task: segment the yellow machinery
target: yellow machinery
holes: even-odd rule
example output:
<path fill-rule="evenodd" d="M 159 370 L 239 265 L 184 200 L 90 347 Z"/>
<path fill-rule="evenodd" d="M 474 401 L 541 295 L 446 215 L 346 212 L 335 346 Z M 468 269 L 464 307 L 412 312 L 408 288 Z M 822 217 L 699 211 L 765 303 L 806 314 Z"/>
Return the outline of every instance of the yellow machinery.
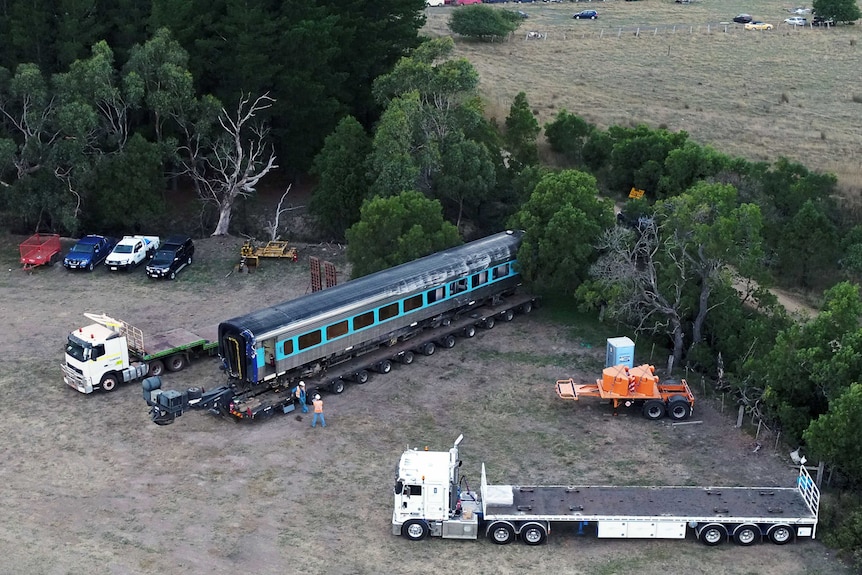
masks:
<path fill-rule="evenodd" d="M 250 268 L 259 266 L 259 258 L 288 258 L 295 262 L 298 260 L 298 254 L 296 248 L 289 246 L 287 241 L 270 241 L 264 246 L 255 246 L 251 240 L 247 240 L 241 248 L 241 257 L 240 268 L 246 267 Z"/>

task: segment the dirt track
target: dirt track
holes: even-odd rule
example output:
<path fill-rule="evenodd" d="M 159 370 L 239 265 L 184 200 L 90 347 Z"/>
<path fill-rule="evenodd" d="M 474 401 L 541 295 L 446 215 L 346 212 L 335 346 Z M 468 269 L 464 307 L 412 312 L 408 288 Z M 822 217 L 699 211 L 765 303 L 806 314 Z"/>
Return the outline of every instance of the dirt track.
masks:
<path fill-rule="evenodd" d="M 560 377 L 594 378 L 603 358 L 603 341 L 585 340 L 576 327 L 557 324 L 546 308 L 483 332 L 449 350 L 373 378 L 365 386 L 350 386 L 342 396 L 325 396 L 328 428 L 313 429 L 292 415 L 244 426 L 193 411 L 164 429 L 151 423 L 137 384 L 87 397 L 63 385 L 59 370 L 65 334 L 83 321 L 82 312 L 104 312 L 137 324 L 147 332 L 174 327 L 197 328 L 307 292 L 306 257 L 313 252 L 342 266 L 340 253 L 304 248 L 299 263 L 266 261 L 259 272 L 245 275 L 233 272 L 239 242 L 232 238 L 199 240 L 197 262 L 175 282 L 149 282 L 141 269 L 126 275 L 68 273 L 61 267 L 20 272 L 13 238 L 0 238 L 0 309 L 6 321 L 0 358 L 0 391 L 5 400 L 0 431 L 2 437 L 0 554 L 4 557 L 2 572 L 21 574 L 270 573 L 362 574 L 436 572 L 506 573 L 681 574 L 850 574 L 817 542 L 806 541 L 783 547 L 770 545 L 705 547 L 694 541 L 612 541 L 578 537 L 564 529 L 555 530 L 546 547 L 496 546 L 491 543 L 431 540 L 415 544 L 390 535 L 393 470 L 400 452 L 409 445 L 445 449 L 463 432 L 464 471 L 472 487 L 478 484 L 479 464 L 486 462 L 491 482 L 580 484 L 791 485 L 794 477 L 785 453 L 774 454 L 769 444 L 754 452 L 754 441 L 703 401 L 694 418 L 704 423 L 675 428 L 631 415 L 612 416 L 598 403 L 565 404 L 553 394 L 553 382 Z M 214 386 L 224 382 L 214 361 L 202 360 L 183 372 L 165 376 L 165 387 Z"/>

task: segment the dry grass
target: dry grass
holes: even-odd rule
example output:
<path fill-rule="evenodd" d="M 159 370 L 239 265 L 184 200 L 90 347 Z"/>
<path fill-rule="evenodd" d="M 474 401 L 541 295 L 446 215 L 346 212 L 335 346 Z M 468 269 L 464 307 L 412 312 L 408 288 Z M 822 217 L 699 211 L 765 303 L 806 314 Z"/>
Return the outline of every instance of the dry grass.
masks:
<path fill-rule="evenodd" d="M 776 0 L 761 0 L 676 4 L 671 0 L 647 0 L 640 2 L 591 2 L 600 14 L 599 21 L 572 21 L 571 14 L 585 6 L 580 3 L 518 5 L 531 16 L 506 43 L 478 43 L 456 39 L 456 55 L 469 58 L 481 76 L 480 90 L 489 103 L 488 113 L 502 122 L 516 93 L 524 91 L 541 124 L 550 121 L 560 109 L 568 110 L 601 127 L 643 124 L 688 132 L 694 140 L 727 153 L 758 161 L 771 161 L 782 155 L 800 162 L 812 169 L 833 172 L 847 191 L 862 189 L 862 156 L 858 84 L 860 49 L 856 42 L 861 28 L 851 25 L 834 29 L 795 29 L 782 24 L 790 5 Z M 728 21 L 742 11 L 777 26 L 772 32 L 746 31 Z M 427 35 L 448 35 L 447 21 L 451 8 L 428 9 Z M 540 31 L 548 36 L 543 40 L 525 40 L 526 30 Z"/>

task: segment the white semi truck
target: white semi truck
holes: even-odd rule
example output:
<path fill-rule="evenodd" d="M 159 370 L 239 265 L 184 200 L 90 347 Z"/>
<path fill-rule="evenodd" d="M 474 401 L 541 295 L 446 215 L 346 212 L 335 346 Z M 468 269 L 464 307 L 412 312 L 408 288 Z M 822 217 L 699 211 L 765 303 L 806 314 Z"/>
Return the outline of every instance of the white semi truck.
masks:
<path fill-rule="evenodd" d="M 65 383 L 83 393 L 87 394 L 99 389 L 108 392 L 113 391 L 119 383 L 133 381 L 148 375 L 160 376 L 165 370 L 178 371 L 184 368 L 191 359 L 200 355 L 215 355 L 218 346 L 215 325 L 207 330 L 208 336 L 202 336 L 181 328 L 173 329 L 150 337 L 145 341 L 143 331 L 127 323 L 104 315 L 83 314 L 94 323 L 79 328 L 69 334 L 66 341 L 64 362 L 61 366 Z"/>
<path fill-rule="evenodd" d="M 729 539 L 743 547 L 767 540 L 780 545 L 798 538 L 814 538 L 818 519 L 820 491 L 802 464 L 795 487 L 695 487 L 543 486 L 489 485 L 483 463 L 479 492 L 462 489 L 458 446 L 464 437 L 460 435 L 448 453 L 408 449 L 401 456 L 397 471 L 391 532 L 411 540 L 421 540 L 428 536 L 458 539 L 477 539 L 481 533 L 501 546 L 518 539 L 529 545 L 544 544 L 554 524 L 574 523 L 581 533 L 585 530 L 596 533 L 599 538 L 648 538 L 683 539 L 690 533 L 706 545 L 717 545 Z"/>

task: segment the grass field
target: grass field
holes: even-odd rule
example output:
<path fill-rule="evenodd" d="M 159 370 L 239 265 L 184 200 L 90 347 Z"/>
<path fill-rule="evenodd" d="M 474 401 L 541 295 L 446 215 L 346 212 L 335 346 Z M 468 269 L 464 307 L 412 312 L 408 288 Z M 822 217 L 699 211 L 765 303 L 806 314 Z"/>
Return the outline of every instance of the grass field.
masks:
<path fill-rule="evenodd" d="M 811 169 L 835 173 L 847 198 L 857 197 L 862 189 L 862 104 L 860 26 L 797 29 L 782 23 L 794 5 L 776 0 L 699 1 L 680 5 L 670 0 L 646 0 L 635 2 L 615 0 L 606 2 L 494 4 L 497 9 L 518 9 L 530 14 L 519 29 L 505 42 L 485 43 L 456 38 L 456 55 L 469 58 L 481 76 L 480 90 L 489 104 L 488 112 L 502 122 L 516 93 L 525 92 L 541 124 L 548 122 L 563 108 L 602 128 L 612 125 L 632 126 L 640 123 L 688 132 L 696 142 L 711 145 L 722 152 L 758 161 L 773 161 L 781 155 L 800 162 Z M 428 8 L 425 35 L 448 35 L 447 21 L 454 7 Z M 776 26 L 773 31 L 747 31 L 730 20 L 741 11 Z M 598 21 L 572 20 L 572 13 L 588 7 L 599 10 Z M 538 32 L 542 39 L 527 39 L 528 31 Z"/>

